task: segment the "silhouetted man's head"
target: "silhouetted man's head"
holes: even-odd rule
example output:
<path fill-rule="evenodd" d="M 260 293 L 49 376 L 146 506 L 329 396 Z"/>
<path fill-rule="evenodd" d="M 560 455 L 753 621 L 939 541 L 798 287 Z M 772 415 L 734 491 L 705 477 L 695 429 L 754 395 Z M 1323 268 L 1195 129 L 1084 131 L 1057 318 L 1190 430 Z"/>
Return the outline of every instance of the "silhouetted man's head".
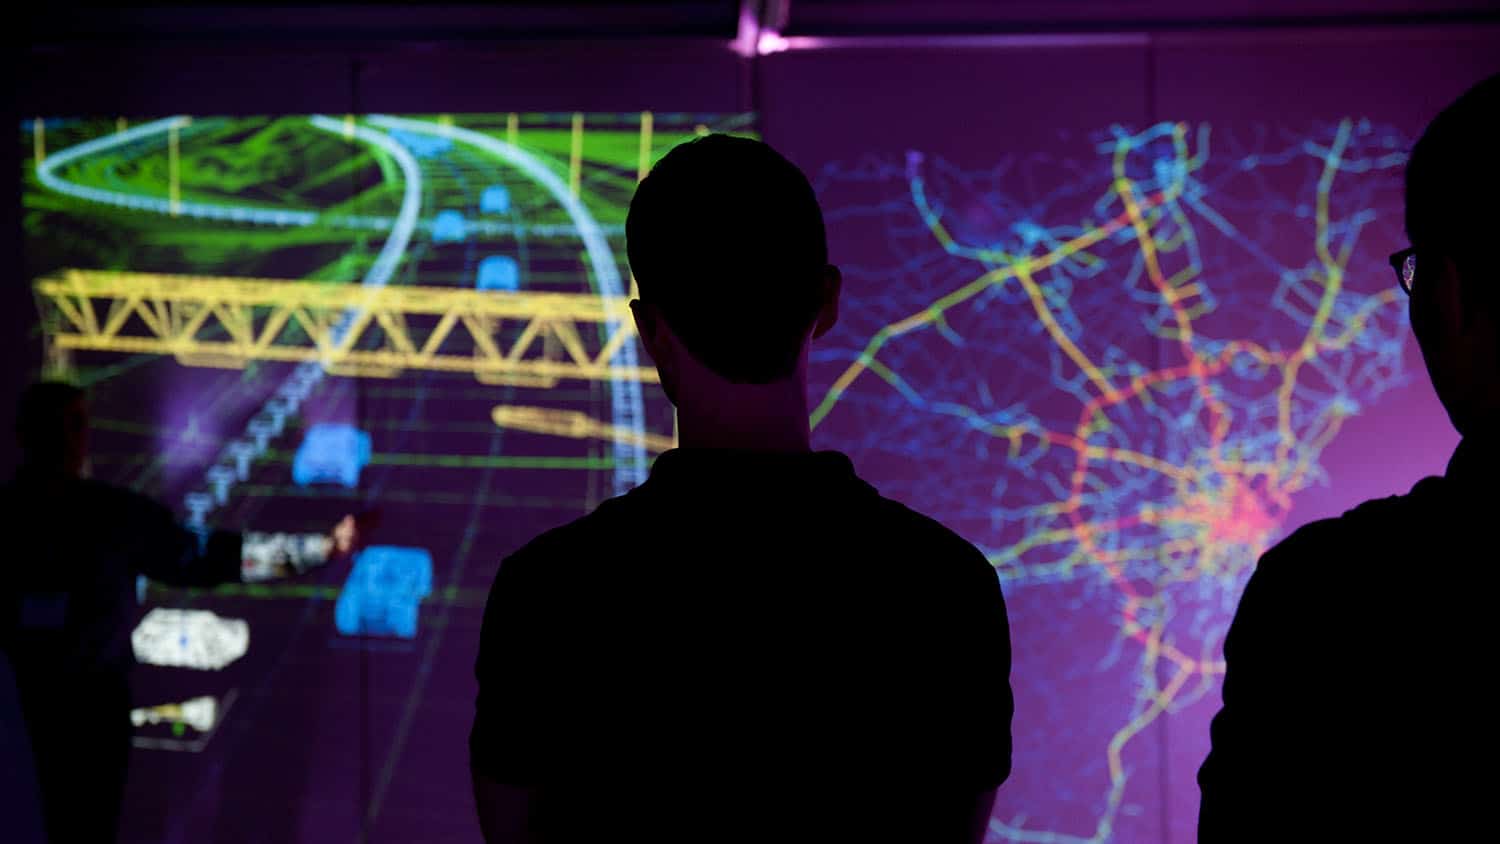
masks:
<path fill-rule="evenodd" d="M 836 314 L 839 274 L 828 263 L 824 224 L 815 194 L 800 170 L 763 142 L 724 135 L 710 135 L 682 144 L 666 154 L 639 186 L 630 206 L 626 227 L 629 262 L 640 289 L 636 315 L 642 338 L 662 374 L 664 387 L 675 403 L 683 351 L 723 380 L 738 384 L 767 384 L 796 376 L 804 364 L 807 341 L 832 327 Z"/>
<path fill-rule="evenodd" d="M 1416 258 L 1410 308 L 1413 327 L 1435 388 L 1458 432 L 1468 435 L 1500 425 L 1500 257 L 1496 254 L 1500 220 L 1500 146 L 1500 74 L 1480 82 L 1448 107 L 1430 124 L 1414 148 L 1406 172 L 1406 227 Z"/>
<path fill-rule="evenodd" d="M 21 395 L 17 412 L 16 427 L 18 442 L 23 454 L 23 466 L 30 471 L 79 477 L 83 474 L 87 459 L 88 417 L 84 391 L 64 382 L 43 381 L 32 384 Z"/>

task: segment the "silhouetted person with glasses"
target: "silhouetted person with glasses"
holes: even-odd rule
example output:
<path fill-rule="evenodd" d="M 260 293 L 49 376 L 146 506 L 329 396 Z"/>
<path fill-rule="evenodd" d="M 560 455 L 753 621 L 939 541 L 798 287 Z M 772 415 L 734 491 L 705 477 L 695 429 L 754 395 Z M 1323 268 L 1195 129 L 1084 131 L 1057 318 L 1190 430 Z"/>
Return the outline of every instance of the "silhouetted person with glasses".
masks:
<path fill-rule="evenodd" d="M 766 144 L 713 134 L 672 149 L 637 188 L 626 224 L 629 261 L 640 286 L 634 321 L 679 418 L 680 448 L 661 454 L 644 484 L 573 523 L 545 534 L 503 561 L 489 596 L 477 665 L 479 696 L 469 750 L 481 824 L 489 842 L 979 841 L 1011 757 L 1008 626 L 996 572 L 980 552 L 945 527 L 881 496 L 859 478 L 844 454 L 811 451 L 807 391 L 808 345 L 835 325 L 840 284 L 839 272 L 829 264 L 821 211 L 804 174 Z"/>
<path fill-rule="evenodd" d="M 1198 776 L 1202 793 L 1200 841 L 1471 841 L 1492 836 L 1497 780 L 1495 682 L 1500 510 L 1500 209 L 1500 75 L 1473 87 L 1432 121 L 1411 154 L 1406 173 L 1406 228 L 1412 246 L 1391 256 L 1398 281 L 1410 296 L 1411 322 L 1433 384 L 1462 440 L 1443 476 L 1425 478 L 1406 495 L 1367 502 L 1338 518 L 1308 524 L 1266 553 L 1248 584 L 1226 640 L 1223 707 L 1212 723 L 1212 749 Z"/>
<path fill-rule="evenodd" d="M 88 407 L 82 390 L 62 382 L 40 382 L 29 387 L 20 398 L 16 428 L 23 461 L 14 479 L 0 487 L 0 535 L 5 538 L 4 572 L 0 579 L 0 646 L 11 665 L 32 751 L 48 837 L 53 842 L 107 842 L 115 839 L 130 747 L 130 670 L 136 662 L 130 641 L 137 575 L 178 586 L 210 586 L 239 580 L 245 558 L 267 554 L 345 555 L 353 551 L 362 522 L 346 516 L 326 539 L 311 537 L 292 546 L 279 535 L 215 531 L 205 534 L 184 528 L 167 508 L 138 493 L 88 479 Z M 282 561 L 294 568 L 314 562 L 311 558 Z M 0 818 L 0 840 L 6 835 Z"/>

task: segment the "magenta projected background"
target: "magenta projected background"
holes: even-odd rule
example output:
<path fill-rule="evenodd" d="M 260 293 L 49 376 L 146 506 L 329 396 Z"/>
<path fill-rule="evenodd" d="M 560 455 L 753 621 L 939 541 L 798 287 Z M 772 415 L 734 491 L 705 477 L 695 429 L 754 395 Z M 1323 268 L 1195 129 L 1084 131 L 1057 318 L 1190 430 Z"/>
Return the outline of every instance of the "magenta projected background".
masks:
<path fill-rule="evenodd" d="M 632 486 L 672 437 L 672 416 L 619 309 L 630 287 L 621 225 L 636 178 L 671 145 L 707 130 L 759 133 L 804 169 L 819 194 L 845 284 L 839 326 L 812 350 L 814 444 L 845 451 L 881 491 L 941 520 L 989 554 L 1003 582 L 1013 630 L 1016 763 L 992 816 L 990 842 L 1190 842 L 1201 762 L 1222 676 L 1222 638 L 1257 555 L 1292 529 L 1439 472 L 1456 439 L 1430 392 L 1385 255 L 1402 247 L 1401 176 L 1407 150 L 1436 110 L 1494 65 L 1492 43 L 1333 33 L 1268 44 L 1249 37 L 1043 40 L 957 48 L 801 46 L 744 63 L 721 45 L 655 53 L 651 74 L 611 73 L 634 53 L 384 57 L 356 70 L 349 94 L 341 58 L 313 57 L 289 70 L 213 63 L 242 104 L 205 96 L 163 59 L 145 106 L 38 104 L 18 131 L 27 276 L 49 364 L 90 385 L 96 417 L 96 475 L 159 496 L 188 519 L 287 532 L 321 529 L 351 507 L 377 505 L 386 512 L 378 543 L 429 554 L 432 577 L 409 632 L 351 636 L 337 618 L 352 571 L 331 566 L 214 591 L 145 586 L 141 610 L 201 611 L 248 625 L 248 648 L 218 668 L 147 664 L 135 676 L 139 714 L 123 841 L 476 841 L 464 744 L 473 709 L 472 667 L 484 594 L 501 559 L 531 537 Z M 524 80 L 524 91 L 491 91 L 493 79 Z M 1418 78 L 1391 82 L 1392 56 Z"/>

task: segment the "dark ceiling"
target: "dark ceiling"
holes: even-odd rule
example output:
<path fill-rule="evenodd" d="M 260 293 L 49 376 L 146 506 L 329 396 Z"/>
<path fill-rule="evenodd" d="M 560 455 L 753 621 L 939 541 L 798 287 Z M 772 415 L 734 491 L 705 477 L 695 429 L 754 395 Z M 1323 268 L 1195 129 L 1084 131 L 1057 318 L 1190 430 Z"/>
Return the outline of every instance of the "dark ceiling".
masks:
<path fill-rule="evenodd" d="M 733 38 L 745 12 L 787 35 L 851 36 L 924 34 L 928 35 L 1246 29 L 1335 24 L 1341 26 L 1500 21 L 1500 0 L 918 0 L 591 0 L 559 2 L 505 2 L 428 5 L 389 2 L 220 4 L 159 2 L 137 7 L 62 0 L 24 6 L 19 34 L 30 43 L 133 39 L 156 41 L 194 39 L 254 41 L 276 38 L 421 41 L 660 37 Z"/>
<path fill-rule="evenodd" d="M 1385 24 L 1411 22 L 1446 22 L 1495 17 L 1500 0 L 1001 0 L 921 0 L 793 0 L 786 34 L 831 35 L 846 34 L 952 34 L 1045 31 L 1110 31 L 1332 24 Z"/>

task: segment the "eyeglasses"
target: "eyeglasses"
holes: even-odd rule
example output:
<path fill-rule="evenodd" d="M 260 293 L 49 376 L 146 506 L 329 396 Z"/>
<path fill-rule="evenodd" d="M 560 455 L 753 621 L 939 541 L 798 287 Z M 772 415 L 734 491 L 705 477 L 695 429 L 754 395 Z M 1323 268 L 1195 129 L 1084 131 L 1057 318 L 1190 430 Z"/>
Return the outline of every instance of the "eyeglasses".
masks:
<path fill-rule="evenodd" d="M 1396 274 L 1399 285 L 1407 295 L 1411 295 L 1415 283 L 1417 270 L 1417 257 L 1415 248 L 1410 247 L 1396 252 L 1389 256 L 1389 262 Z"/>

